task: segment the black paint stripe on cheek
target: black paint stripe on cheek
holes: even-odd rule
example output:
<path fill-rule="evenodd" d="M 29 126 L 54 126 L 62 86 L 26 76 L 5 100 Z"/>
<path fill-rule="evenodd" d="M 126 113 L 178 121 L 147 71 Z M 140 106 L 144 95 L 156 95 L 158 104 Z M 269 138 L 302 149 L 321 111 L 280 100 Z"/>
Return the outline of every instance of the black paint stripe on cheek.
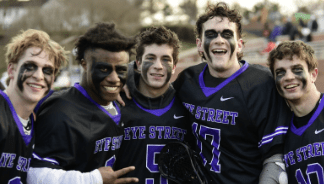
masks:
<path fill-rule="evenodd" d="M 282 78 L 280 75 L 279 77 L 277 76 L 275 80 L 275 82 L 278 92 L 282 97 L 283 95 L 283 91 L 281 87 L 280 82 Z"/>
<path fill-rule="evenodd" d="M 165 63 L 163 64 L 167 71 L 167 77 L 165 83 L 165 84 L 168 83 L 171 78 L 172 74 L 172 67 L 169 65 Z"/>
<path fill-rule="evenodd" d="M 148 75 L 147 77 L 148 73 L 149 68 L 154 64 L 151 62 L 145 62 L 143 61 L 142 71 L 142 75 L 147 82 L 148 79 Z"/>
<path fill-rule="evenodd" d="M 307 79 L 305 72 L 303 71 L 304 72 L 296 73 L 295 74 L 297 79 L 301 81 L 303 85 L 302 88 L 303 89 L 305 89 L 308 84 L 307 85 L 307 81 L 306 77 Z"/>
<path fill-rule="evenodd" d="M 230 57 L 232 57 L 233 54 L 236 46 L 235 42 L 234 37 L 230 37 L 232 38 L 227 39 L 230 45 L 231 49 L 231 53 Z"/>
<path fill-rule="evenodd" d="M 91 69 L 91 73 L 92 81 L 89 82 L 92 82 L 99 93 L 100 93 L 100 84 L 105 78 L 111 74 L 112 70 L 112 68 L 109 68 L 110 70 L 104 73 L 100 71 L 99 67 L 98 66 L 98 65 L 102 65 L 94 62 L 93 61 Z M 107 68 L 108 70 L 108 67 Z"/>
<path fill-rule="evenodd" d="M 32 70 L 28 71 L 27 67 L 28 63 L 26 64 L 27 63 L 23 64 L 20 68 L 18 76 L 17 84 L 20 90 L 23 92 L 24 88 L 23 89 L 23 84 L 26 80 L 26 79 L 30 77 L 36 72 L 38 67 L 36 66 L 34 66 L 34 70 Z"/>
<path fill-rule="evenodd" d="M 211 61 L 211 59 L 209 51 L 210 44 L 212 40 L 212 39 L 216 39 L 215 38 L 209 39 L 210 38 L 205 38 L 204 44 L 204 48 L 206 53 L 209 60 Z"/>
<path fill-rule="evenodd" d="M 52 82 L 54 80 L 52 80 L 54 76 L 54 75 L 55 74 L 51 75 L 44 74 L 44 79 L 48 89 L 47 90 L 45 93 L 46 94 L 50 91 Z"/>

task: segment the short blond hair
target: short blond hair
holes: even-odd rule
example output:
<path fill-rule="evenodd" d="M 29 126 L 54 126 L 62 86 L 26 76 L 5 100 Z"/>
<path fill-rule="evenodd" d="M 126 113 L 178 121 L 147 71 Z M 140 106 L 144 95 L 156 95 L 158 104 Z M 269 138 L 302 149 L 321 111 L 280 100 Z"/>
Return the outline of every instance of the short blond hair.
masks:
<path fill-rule="evenodd" d="M 5 56 L 7 64 L 11 63 L 16 64 L 27 49 L 31 47 L 37 47 L 41 49 L 41 51 L 37 54 L 40 54 L 43 50 L 47 53 L 50 60 L 54 59 L 55 74 L 57 73 L 58 69 L 66 64 L 68 60 L 68 56 L 69 52 L 64 50 L 65 49 L 56 42 L 50 39 L 50 37 L 46 32 L 38 30 L 33 29 L 29 29 L 25 31 L 22 30 L 21 33 L 12 38 L 10 42 L 6 45 L 6 52 Z"/>

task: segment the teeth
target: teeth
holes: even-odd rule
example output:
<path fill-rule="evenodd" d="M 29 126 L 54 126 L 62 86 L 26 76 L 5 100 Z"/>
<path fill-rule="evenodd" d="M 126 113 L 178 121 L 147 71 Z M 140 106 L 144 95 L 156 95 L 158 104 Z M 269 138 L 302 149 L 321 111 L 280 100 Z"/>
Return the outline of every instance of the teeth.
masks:
<path fill-rule="evenodd" d="M 293 84 L 295 85 L 289 85 L 284 88 L 286 89 L 288 89 L 299 86 L 297 85 Z"/>
<path fill-rule="evenodd" d="M 215 49 L 211 51 L 214 53 L 226 53 L 227 51 L 223 49 Z"/>
<path fill-rule="evenodd" d="M 42 86 L 31 84 L 27 84 L 32 87 L 41 89 L 42 87 Z"/>
<path fill-rule="evenodd" d="M 118 87 L 109 87 L 105 86 L 104 88 L 108 91 L 113 91 L 117 90 Z"/>
<path fill-rule="evenodd" d="M 151 74 L 152 76 L 156 76 L 163 77 L 163 75 L 161 74 Z"/>

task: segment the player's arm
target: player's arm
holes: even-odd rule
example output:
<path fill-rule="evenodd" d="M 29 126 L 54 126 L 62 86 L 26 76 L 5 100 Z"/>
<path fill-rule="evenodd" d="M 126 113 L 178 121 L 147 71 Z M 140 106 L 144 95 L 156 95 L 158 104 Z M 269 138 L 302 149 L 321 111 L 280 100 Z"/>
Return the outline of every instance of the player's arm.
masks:
<path fill-rule="evenodd" d="M 288 182 L 287 175 L 285 170 L 285 166 L 283 162 L 283 155 L 281 154 L 275 154 L 268 158 L 263 162 L 263 169 L 260 175 L 259 184 L 288 184 Z"/>
<path fill-rule="evenodd" d="M 44 167 L 40 168 L 36 168 L 30 167 L 30 168 L 27 174 L 27 184 L 40 184 L 44 183 L 48 184 L 67 183 L 90 184 L 112 184 L 125 183 L 138 182 L 138 178 L 118 178 L 136 168 L 133 166 L 131 166 L 115 171 L 110 167 L 103 167 L 94 170 L 90 172 L 83 173 L 78 171 L 67 171 L 60 169 L 55 169 Z"/>

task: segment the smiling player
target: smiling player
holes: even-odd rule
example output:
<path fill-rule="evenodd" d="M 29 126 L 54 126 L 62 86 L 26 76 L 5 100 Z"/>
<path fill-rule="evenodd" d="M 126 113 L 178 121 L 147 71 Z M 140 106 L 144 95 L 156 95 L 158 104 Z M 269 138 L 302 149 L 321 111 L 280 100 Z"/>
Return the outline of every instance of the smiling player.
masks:
<path fill-rule="evenodd" d="M 290 122 L 290 129 L 287 134 L 284 149 L 284 158 L 286 165 L 289 184 L 323 183 L 324 179 L 323 166 L 324 166 L 323 147 L 323 141 L 324 117 L 323 109 L 324 105 L 323 95 L 317 89 L 315 83 L 318 74 L 317 61 L 314 55 L 314 50 L 308 45 L 300 41 L 284 42 L 278 45 L 278 47 L 271 51 L 268 58 L 268 63 L 274 76 L 278 92 L 284 97 L 294 114 Z"/>
<path fill-rule="evenodd" d="M 26 183 L 27 173 L 32 155 L 32 147 L 34 144 L 34 117 L 32 113 L 36 105 L 48 92 L 51 88 L 56 73 L 61 65 L 67 61 L 66 51 L 57 43 L 50 39 L 49 35 L 42 31 L 34 30 L 30 29 L 14 37 L 6 47 L 6 62 L 8 65 L 9 84 L 5 91 L 0 91 L 0 141 L 0 184 Z"/>
<path fill-rule="evenodd" d="M 280 165 L 282 165 L 282 150 L 283 138 L 288 128 L 289 110 L 284 101 L 276 91 L 275 85 L 270 71 L 266 67 L 250 64 L 242 59 L 242 46 L 243 48 L 241 17 L 236 10 L 232 10 L 224 3 L 219 3 L 215 5 L 210 5 L 205 13 L 199 17 L 196 23 L 196 42 L 199 54 L 205 62 L 185 69 L 178 77 L 174 84 L 178 96 L 190 113 L 190 121 L 194 133 L 196 137 L 197 151 L 203 159 L 210 183 L 264 183 L 268 184 L 280 182 L 280 175 L 284 176 L 284 172 Z"/>
<path fill-rule="evenodd" d="M 116 30 L 114 24 L 99 23 L 95 27 L 88 30 L 76 43 L 77 55 L 76 59 L 83 68 L 82 80 L 80 84 L 75 84 L 74 87 L 54 93 L 44 102 L 38 111 L 37 123 L 35 128 L 36 136 L 34 153 L 30 171 L 28 173 L 28 183 L 76 183 L 80 184 L 87 183 L 104 183 L 104 184 L 137 182 L 138 178 L 118 178 L 122 175 L 134 169 L 134 167 L 130 167 L 115 171 L 112 168 L 116 160 L 117 154 L 120 147 L 123 136 L 123 128 L 120 124 L 120 109 L 118 105 L 115 101 L 121 89 L 125 83 L 130 51 L 135 44 L 134 40 L 124 36 Z"/>
<path fill-rule="evenodd" d="M 172 183 L 160 175 L 158 167 L 158 154 L 167 142 L 182 141 L 189 139 L 191 134 L 190 125 L 187 118 L 187 112 L 179 100 L 175 96 L 175 91 L 170 82 L 171 77 L 174 73 L 178 61 L 179 47 L 179 39 L 175 33 L 163 27 L 152 27 L 141 33 L 138 37 L 136 49 L 136 66 L 140 72 L 134 72 L 134 63 L 131 64 L 127 81 L 127 85 L 133 98 L 131 101 L 124 98 L 126 105 L 122 110 L 122 116 L 121 120 L 124 124 L 124 128 L 125 136 L 118 156 L 122 159 L 117 159 L 116 167 L 121 168 L 131 165 L 136 166 L 136 170 L 126 176 L 138 177 L 141 184 L 152 183 L 159 184 Z"/>

